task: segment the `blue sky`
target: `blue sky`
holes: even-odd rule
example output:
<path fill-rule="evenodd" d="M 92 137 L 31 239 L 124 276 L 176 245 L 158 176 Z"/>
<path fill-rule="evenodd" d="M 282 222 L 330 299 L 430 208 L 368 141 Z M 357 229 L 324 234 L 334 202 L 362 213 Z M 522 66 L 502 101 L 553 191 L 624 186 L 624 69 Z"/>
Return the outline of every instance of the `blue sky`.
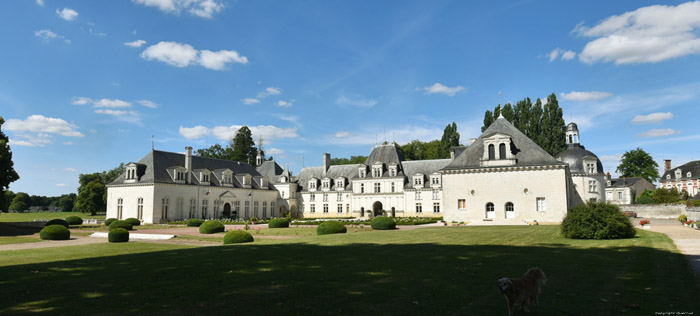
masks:
<path fill-rule="evenodd" d="M 2 130 L 10 137 L 15 167 L 21 178 L 9 189 L 44 195 L 55 195 L 77 191 L 77 175 L 110 169 L 122 162 L 137 161 L 151 149 L 152 134 L 158 150 L 183 152 L 186 145 L 201 148 L 226 141 L 242 124 L 252 127 L 256 141 L 262 135 L 265 149 L 282 165 L 297 173 L 303 165 L 320 165 L 323 151 L 337 157 L 368 154 L 377 139 L 405 143 L 414 139 L 429 141 L 440 137 L 446 124 L 457 122 L 463 144 L 480 134 L 484 111 L 498 105 L 501 90 L 503 103 L 557 94 L 566 119 L 579 123 L 582 143 L 601 158 L 605 169 L 614 173 L 622 153 L 640 146 L 662 164 L 662 159 L 672 159 L 674 166 L 700 157 L 695 145 L 700 136 L 695 124 L 700 96 L 700 2 L 600 1 L 485 1 L 262 1 L 194 0 L 74 1 L 0 1 L 0 41 L 0 113 L 6 120 Z"/>

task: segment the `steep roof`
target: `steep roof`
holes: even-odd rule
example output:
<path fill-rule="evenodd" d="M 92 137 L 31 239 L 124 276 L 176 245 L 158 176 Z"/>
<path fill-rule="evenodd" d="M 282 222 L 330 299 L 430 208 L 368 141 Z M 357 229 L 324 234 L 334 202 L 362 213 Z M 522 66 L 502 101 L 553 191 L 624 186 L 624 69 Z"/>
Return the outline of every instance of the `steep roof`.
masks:
<path fill-rule="evenodd" d="M 271 183 L 276 181 L 278 176 L 282 175 L 283 171 L 282 167 L 278 165 L 275 161 L 264 161 L 261 165 L 256 168 L 256 172 L 257 170 L 261 175 L 266 176 L 270 179 Z"/>
<path fill-rule="evenodd" d="M 680 179 L 684 180 L 688 179 L 687 172 L 691 172 L 691 179 L 697 179 L 700 175 L 700 160 L 694 160 L 696 161 L 691 161 L 685 164 L 672 168 L 668 171 L 664 172 L 659 182 L 663 182 L 667 181 L 666 176 L 670 174 L 671 177 L 670 180 L 676 180 L 675 173 L 677 169 L 681 169 L 681 177 Z"/>
<path fill-rule="evenodd" d="M 421 173 L 427 177 L 433 173 L 438 172 L 442 169 L 448 166 L 452 159 L 434 159 L 432 160 L 425 160 L 405 161 L 403 162 L 404 172 L 408 179 L 405 184 L 406 188 L 414 188 L 411 178 L 413 175 Z M 424 187 L 430 187 L 430 181 L 424 181 Z"/>
<path fill-rule="evenodd" d="M 569 164 L 570 171 L 573 173 L 588 173 L 585 169 L 584 163 L 584 159 L 588 159 L 595 160 L 596 162 L 598 174 L 603 173 L 604 169 L 602 163 L 597 156 L 593 153 L 585 149 L 585 147 L 577 144 L 570 144 L 568 148 L 557 155 L 556 158 L 561 161 Z"/>
<path fill-rule="evenodd" d="M 395 163 L 399 165 L 399 169 L 404 158 L 397 149 L 394 144 L 385 144 L 381 145 L 377 145 L 372 151 L 364 164 L 370 166 L 374 163 L 378 161 L 382 162 L 386 164 Z"/>
<path fill-rule="evenodd" d="M 614 178 L 610 180 L 611 183 L 612 184 L 606 187 L 624 187 L 631 186 L 640 181 L 644 180 L 643 178 L 639 177 L 628 177 L 626 178 Z"/>
<path fill-rule="evenodd" d="M 358 168 L 363 164 L 349 164 L 345 165 L 330 165 L 325 177 L 323 173 L 323 166 L 310 167 L 306 167 L 302 169 L 297 177 L 298 183 L 298 187 L 300 191 L 308 191 L 308 181 L 312 178 L 322 179 L 326 177 L 336 180 L 340 177 L 343 177 L 350 180 L 358 174 Z M 351 181 L 345 184 L 348 190 L 351 186 Z"/>
<path fill-rule="evenodd" d="M 503 117 L 499 117 L 484 131 L 474 143 L 469 146 L 450 163 L 444 170 L 452 170 L 482 168 L 480 163 L 484 150 L 484 139 L 489 136 L 498 133 L 505 134 L 510 136 L 513 150 L 516 161 L 516 166 L 562 165 L 565 164 L 557 160 L 521 132 Z"/>

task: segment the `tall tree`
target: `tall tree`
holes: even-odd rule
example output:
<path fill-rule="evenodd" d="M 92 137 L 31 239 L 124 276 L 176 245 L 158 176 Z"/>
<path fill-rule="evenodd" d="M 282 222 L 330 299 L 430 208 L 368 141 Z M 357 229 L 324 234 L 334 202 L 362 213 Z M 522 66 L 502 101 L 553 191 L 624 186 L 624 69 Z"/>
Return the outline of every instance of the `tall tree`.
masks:
<path fill-rule="evenodd" d="M 623 154 L 619 165 L 616 170 L 622 177 L 641 177 L 651 182 L 653 182 L 659 178 L 658 165 L 651 155 L 639 147 L 637 149 L 628 151 Z"/>
<path fill-rule="evenodd" d="M 125 164 L 122 162 L 120 165 L 110 170 L 101 172 L 100 175 L 101 180 L 104 185 L 108 184 L 114 181 L 115 180 L 126 171 Z"/>
<path fill-rule="evenodd" d="M 501 114 L 502 114 L 504 118 L 515 125 L 517 125 L 513 122 L 515 121 L 513 106 L 509 103 L 506 103 L 501 110 Z"/>
<path fill-rule="evenodd" d="M 227 160 L 233 160 L 233 148 L 229 146 L 224 147 L 219 144 L 215 144 L 208 148 L 204 148 L 196 150 L 196 155 L 203 157 Z"/>
<path fill-rule="evenodd" d="M 6 190 L 2 196 L 2 204 L 0 204 L 1 209 L 2 207 L 2 212 L 9 212 L 9 207 L 12 201 L 16 195 L 13 191 L 9 190 Z"/>
<path fill-rule="evenodd" d="M 2 124 L 4 124 L 4 120 L 0 115 L 0 201 L 4 199 L 4 192 L 9 188 L 9 184 L 19 179 L 19 176 L 15 170 L 14 170 L 12 158 L 12 152 L 9 143 L 9 139 L 2 131 Z M 11 201 L 3 201 L 2 205 Z"/>
<path fill-rule="evenodd" d="M 78 189 L 78 194 L 75 200 L 74 208 L 81 212 L 95 214 L 98 212 L 102 212 L 106 210 L 106 188 L 103 182 L 102 173 L 95 173 L 91 174 L 79 174 L 79 180 L 80 186 Z"/>
<path fill-rule="evenodd" d="M 483 122 L 484 125 L 482 126 L 481 131 L 482 133 L 493 123 L 495 119 L 493 113 L 489 110 L 488 109 L 485 113 L 485 114 Z"/>
<path fill-rule="evenodd" d="M 254 164 L 256 160 L 257 150 L 254 142 L 252 138 L 252 133 L 247 126 L 242 126 L 236 133 L 234 137 L 231 141 L 230 145 L 233 149 L 232 156 L 232 160 Z"/>
<path fill-rule="evenodd" d="M 528 125 L 529 129 L 529 133 L 528 137 L 530 138 L 538 144 L 542 144 L 544 142 L 541 124 L 542 124 L 543 109 L 541 100 L 538 98 L 535 103 L 531 110 L 529 117 L 529 121 Z"/>
<path fill-rule="evenodd" d="M 10 210 L 13 210 L 19 212 L 23 212 L 27 210 L 28 210 L 31 205 L 31 198 L 28 194 L 23 192 L 20 192 L 16 194 L 16 195 L 13 199 L 9 207 Z"/>
<path fill-rule="evenodd" d="M 531 138 L 532 134 L 530 123 L 532 112 L 532 104 L 529 97 L 517 102 L 514 111 L 514 118 L 511 122 L 512 124 L 527 136 Z"/>
<path fill-rule="evenodd" d="M 439 158 L 445 159 L 450 157 L 449 148 L 455 146 L 459 146 L 460 135 L 457 130 L 457 123 L 453 122 L 447 125 L 444 130 L 440 143 Z"/>

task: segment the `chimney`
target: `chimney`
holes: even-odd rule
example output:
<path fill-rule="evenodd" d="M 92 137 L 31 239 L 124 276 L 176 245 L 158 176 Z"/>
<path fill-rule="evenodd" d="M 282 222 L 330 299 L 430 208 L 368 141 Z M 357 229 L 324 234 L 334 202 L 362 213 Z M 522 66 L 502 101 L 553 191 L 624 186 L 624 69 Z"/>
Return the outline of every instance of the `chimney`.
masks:
<path fill-rule="evenodd" d="M 671 159 L 664 159 L 664 172 L 666 172 L 670 171 L 671 167 Z"/>
<path fill-rule="evenodd" d="M 477 139 L 478 138 L 471 138 L 470 141 L 470 145 L 474 143 Z"/>
<path fill-rule="evenodd" d="M 606 173 L 606 179 L 607 181 L 611 181 L 611 175 L 609 171 Z"/>
<path fill-rule="evenodd" d="M 187 183 L 190 184 L 191 182 L 192 161 L 192 147 L 189 146 L 185 147 L 186 152 L 185 155 L 185 166 L 187 174 Z"/>
<path fill-rule="evenodd" d="M 330 166 L 331 157 L 329 153 L 323 153 L 323 171 L 324 177 Z"/>

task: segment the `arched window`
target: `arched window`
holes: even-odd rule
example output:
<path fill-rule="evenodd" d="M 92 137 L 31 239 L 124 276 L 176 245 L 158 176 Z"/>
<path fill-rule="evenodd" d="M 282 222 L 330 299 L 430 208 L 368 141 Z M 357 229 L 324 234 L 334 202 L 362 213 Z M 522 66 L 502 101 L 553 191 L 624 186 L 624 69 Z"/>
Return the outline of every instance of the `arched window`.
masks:
<path fill-rule="evenodd" d="M 494 204 L 490 202 L 486 204 L 486 218 L 488 219 L 495 218 L 495 215 Z"/>
<path fill-rule="evenodd" d="M 499 159 L 506 159 L 506 145 L 503 143 L 502 142 L 499 146 Z"/>
<path fill-rule="evenodd" d="M 514 204 L 510 202 L 507 202 L 505 205 L 506 212 L 513 212 L 514 210 Z"/>
<path fill-rule="evenodd" d="M 573 136 L 571 135 L 569 135 L 569 143 L 572 144 L 573 144 Z"/>
<path fill-rule="evenodd" d="M 486 204 L 486 211 L 489 212 L 494 211 L 494 204 L 490 202 Z"/>
<path fill-rule="evenodd" d="M 488 147 L 488 159 L 490 160 L 494 160 L 495 158 L 495 146 L 492 144 L 491 143 Z"/>

